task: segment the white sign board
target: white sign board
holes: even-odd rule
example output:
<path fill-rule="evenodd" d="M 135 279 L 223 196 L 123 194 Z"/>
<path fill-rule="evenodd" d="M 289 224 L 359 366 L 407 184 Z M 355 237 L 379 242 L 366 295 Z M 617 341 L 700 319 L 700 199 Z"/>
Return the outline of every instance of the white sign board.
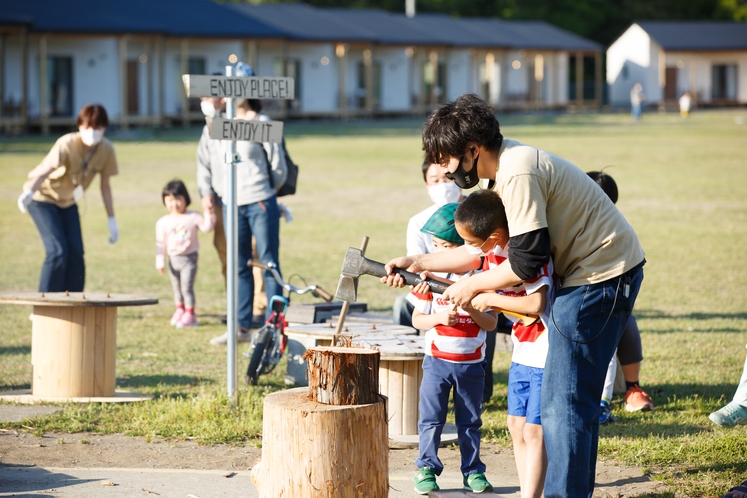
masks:
<path fill-rule="evenodd" d="M 243 120 L 218 118 L 207 119 L 208 127 L 211 139 L 238 141 L 262 142 L 281 143 L 283 136 L 283 122 L 277 121 Z"/>
<path fill-rule="evenodd" d="M 186 74 L 182 76 L 186 92 L 188 97 L 214 97 L 248 99 L 276 99 L 291 100 L 295 98 L 294 79 L 289 77 L 233 77 L 217 75 L 192 75 Z"/>

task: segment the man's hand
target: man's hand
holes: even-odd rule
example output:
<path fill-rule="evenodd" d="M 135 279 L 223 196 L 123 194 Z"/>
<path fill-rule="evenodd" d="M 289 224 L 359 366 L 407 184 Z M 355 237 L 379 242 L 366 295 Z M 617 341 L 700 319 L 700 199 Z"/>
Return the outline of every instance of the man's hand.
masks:
<path fill-rule="evenodd" d="M 469 277 L 456 282 L 446 289 L 443 295 L 443 299 L 453 304 L 455 304 L 463 308 L 470 307 L 472 300 L 478 292 L 471 289 Z"/>
<path fill-rule="evenodd" d="M 207 211 L 212 210 L 213 206 L 213 196 L 211 195 L 206 195 L 201 198 L 201 203 L 203 210 L 203 211 Z"/>
<path fill-rule="evenodd" d="M 162 275 L 166 274 L 165 273 L 165 268 L 161 267 L 162 268 L 157 268 L 157 271 Z"/>

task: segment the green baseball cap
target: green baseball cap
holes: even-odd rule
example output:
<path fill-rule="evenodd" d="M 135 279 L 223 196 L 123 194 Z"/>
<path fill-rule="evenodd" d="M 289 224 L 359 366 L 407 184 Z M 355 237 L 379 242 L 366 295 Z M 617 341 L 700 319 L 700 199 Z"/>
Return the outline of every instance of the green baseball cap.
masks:
<path fill-rule="evenodd" d="M 457 244 L 464 244 L 464 241 L 455 228 L 454 215 L 459 203 L 448 203 L 438 209 L 428 220 L 421 229 L 422 232 L 446 241 Z"/>

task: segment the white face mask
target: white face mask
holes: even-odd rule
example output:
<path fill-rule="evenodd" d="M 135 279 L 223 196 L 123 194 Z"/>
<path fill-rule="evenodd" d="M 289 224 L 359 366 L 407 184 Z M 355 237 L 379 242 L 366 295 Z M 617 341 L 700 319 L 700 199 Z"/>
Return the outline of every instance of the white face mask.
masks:
<path fill-rule="evenodd" d="M 206 117 L 214 117 L 218 115 L 219 111 L 213 105 L 212 101 L 208 100 L 203 100 L 200 104 L 201 109 L 203 113 Z"/>
<path fill-rule="evenodd" d="M 90 147 L 99 143 L 103 139 L 104 133 L 104 129 L 97 129 L 86 127 L 87 128 L 81 127 L 79 129 L 81 139 L 84 144 Z"/>
<path fill-rule="evenodd" d="M 446 204 L 457 202 L 461 196 L 461 189 L 453 182 L 444 182 L 433 185 L 427 186 L 429 196 L 433 202 L 440 207 Z"/>
<path fill-rule="evenodd" d="M 483 257 L 488 255 L 493 249 L 487 251 L 483 251 L 483 248 L 488 241 L 486 240 L 482 245 L 478 247 L 465 244 L 464 246 L 467 251 L 470 255 Z"/>

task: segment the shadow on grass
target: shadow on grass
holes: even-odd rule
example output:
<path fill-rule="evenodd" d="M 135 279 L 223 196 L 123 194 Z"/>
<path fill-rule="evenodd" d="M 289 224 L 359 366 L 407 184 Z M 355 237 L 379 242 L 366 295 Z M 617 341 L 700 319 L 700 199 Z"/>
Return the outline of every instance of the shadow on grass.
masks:
<path fill-rule="evenodd" d="M 0 356 L 9 355 L 25 355 L 30 354 L 31 350 L 30 345 L 25 345 L 21 346 L 0 346 Z"/>
<path fill-rule="evenodd" d="M 747 319 L 747 313 L 743 312 L 739 313 L 707 313 L 673 314 L 668 314 L 658 310 L 641 310 L 635 309 L 634 316 L 639 319 L 665 319 L 688 320 L 701 321 L 718 319 L 735 320 L 742 320 Z M 728 331 L 743 332 L 743 330 L 735 328 L 725 328 L 719 330 Z M 649 332 L 663 332 L 659 330 L 655 331 L 646 331 Z M 699 330 L 693 330 L 695 333 Z M 706 330 L 709 332 L 712 330 Z"/>
<path fill-rule="evenodd" d="M 192 376 L 178 375 L 164 375 L 155 374 L 151 375 L 130 375 L 126 377 L 117 378 L 117 387 L 122 388 L 155 387 L 161 386 L 182 387 L 187 387 L 196 386 L 202 384 L 214 384 L 213 380 L 206 378 Z"/>

